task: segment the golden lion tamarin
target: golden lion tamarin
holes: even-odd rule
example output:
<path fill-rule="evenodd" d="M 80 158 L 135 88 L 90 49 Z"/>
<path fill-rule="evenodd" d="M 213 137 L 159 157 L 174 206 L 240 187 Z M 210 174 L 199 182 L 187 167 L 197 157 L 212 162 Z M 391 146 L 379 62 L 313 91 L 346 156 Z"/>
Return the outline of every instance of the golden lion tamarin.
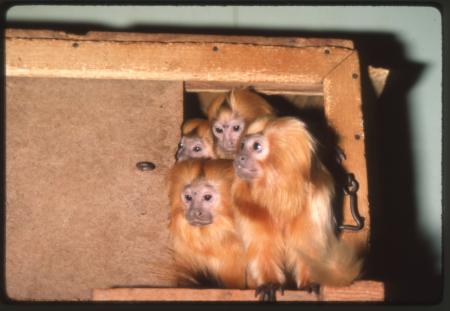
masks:
<path fill-rule="evenodd" d="M 233 162 L 237 177 L 232 187 L 232 195 L 237 211 L 237 218 L 246 250 L 248 265 L 248 285 L 257 289 L 256 293 L 263 299 L 274 299 L 276 290 L 281 288 L 286 281 L 285 272 L 289 273 L 294 279 L 299 290 L 316 284 L 337 286 L 350 284 L 360 273 L 361 261 L 353 249 L 336 237 L 332 211 L 332 201 L 334 193 L 334 180 L 317 156 L 315 139 L 310 135 L 303 122 L 291 117 L 282 118 L 261 118 L 250 124 L 240 144 L 240 149 Z"/>
<path fill-rule="evenodd" d="M 213 147 L 213 139 L 209 128 L 209 124 L 208 120 L 204 119 L 199 119 L 190 119 L 184 122 L 181 129 L 182 132 L 181 137 L 176 155 L 177 162 L 191 158 L 215 158 Z"/>
<path fill-rule="evenodd" d="M 245 287 L 245 260 L 243 244 L 235 224 L 230 190 L 234 175 L 233 165 L 231 160 L 220 160 L 188 159 L 188 160 L 176 163 L 169 174 L 169 196 L 171 208 L 169 229 L 172 238 L 175 267 L 179 286 L 201 286 L 204 279 L 220 287 L 241 289 Z"/>
<path fill-rule="evenodd" d="M 207 108 L 207 113 L 210 124 L 211 131 L 214 138 L 214 151 L 219 158 L 233 159 L 236 152 L 238 142 L 247 125 L 258 117 L 268 115 L 273 115 L 274 113 L 272 108 L 266 100 L 259 95 L 247 89 L 234 89 L 227 93 L 219 95 Z"/>

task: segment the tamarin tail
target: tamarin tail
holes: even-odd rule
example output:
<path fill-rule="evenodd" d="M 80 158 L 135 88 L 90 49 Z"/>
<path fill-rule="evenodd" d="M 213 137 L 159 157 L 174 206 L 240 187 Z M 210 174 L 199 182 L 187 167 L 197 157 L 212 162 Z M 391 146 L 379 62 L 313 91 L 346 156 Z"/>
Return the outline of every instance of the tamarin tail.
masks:
<path fill-rule="evenodd" d="M 301 254 L 306 263 L 310 268 L 310 275 L 312 283 L 317 283 L 321 285 L 338 286 L 346 286 L 351 284 L 356 279 L 360 277 L 363 263 L 362 248 L 353 246 L 342 240 L 335 239 L 329 246 L 327 250 L 321 258 L 314 258 L 305 253 Z"/>

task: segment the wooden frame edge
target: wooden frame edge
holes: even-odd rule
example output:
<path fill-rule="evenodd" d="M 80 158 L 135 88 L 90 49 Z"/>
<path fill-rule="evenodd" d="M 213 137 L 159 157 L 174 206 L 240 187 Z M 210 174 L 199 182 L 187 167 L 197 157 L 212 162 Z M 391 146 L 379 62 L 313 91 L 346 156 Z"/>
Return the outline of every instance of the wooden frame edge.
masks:
<path fill-rule="evenodd" d="M 112 288 L 110 289 L 95 289 L 92 293 L 92 301 L 99 301 L 182 301 L 239 301 L 258 302 L 254 290 L 214 289 L 165 288 Z M 299 290 L 286 290 L 283 295 L 277 292 L 277 301 L 282 302 L 379 302 L 384 301 L 384 284 L 376 281 L 358 281 L 347 287 L 324 287 L 319 295 Z"/>

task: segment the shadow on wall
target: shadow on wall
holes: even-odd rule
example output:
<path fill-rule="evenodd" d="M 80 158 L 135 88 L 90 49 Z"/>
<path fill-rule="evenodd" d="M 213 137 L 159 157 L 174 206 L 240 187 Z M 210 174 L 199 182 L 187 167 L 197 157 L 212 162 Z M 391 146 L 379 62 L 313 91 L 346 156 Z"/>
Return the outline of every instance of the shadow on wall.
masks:
<path fill-rule="evenodd" d="M 425 64 L 411 62 L 405 56 L 404 48 L 394 35 L 385 34 L 341 34 L 349 39 L 353 39 L 360 54 L 361 67 L 365 69 L 369 65 L 391 69 L 383 94 L 377 100 L 366 71 L 362 72 L 363 92 L 363 108 L 366 131 L 366 154 L 368 166 L 372 224 L 371 240 L 372 244 L 372 254 L 370 258 L 370 273 L 383 279 L 386 283 L 386 293 L 389 300 L 394 302 L 417 303 L 438 303 L 442 298 L 443 285 L 441 275 L 433 268 L 436 261 L 429 242 L 418 227 L 417 206 L 414 195 L 415 191 L 414 169 L 412 161 L 411 129 L 413 125 L 409 123 L 409 104 L 407 100 L 408 93 L 423 72 Z"/>
<path fill-rule="evenodd" d="M 214 34 L 285 36 L 339 38 L 353 40 L 359 52 L 362 71 L 361 75 L 363 88 L 363 108 L 366 131 L 366 153 L 368 168 L 372 226 L 371 237 L 371 252 L 369 256 L 365 273 L 365 278 L 384 280 L 386 287 L 387 301 L 397 303 L 438 303 L 442 297 L 442 278 L 439 272 L 434 271 L 435 258 L 427 240 L 419 230 L 417 218 L 417 205 L 414 199 L 415 183 L 412 161 L 411 138 L 407 97 L 409 91 L 416 82 L 426 65 L 407 60 L 401 42 L 391 33 L 331 32 L 264 31 L 253 29 L 238 30 L 232 29 L 175 28 L 145 25 L 137 25 L 133 27 L 121 30 L 129 32 L 155 32 Z M 11 27 L 65 30 L 80 35 L 93 30 L 102 30 L 117 31 L 117 29 L 106 28 L 99 25 L 35 24 L 8 24 Z M 390 73 L 385 89 L 377 100 L 366 70 L 368 65 L 390 69 Z"/>

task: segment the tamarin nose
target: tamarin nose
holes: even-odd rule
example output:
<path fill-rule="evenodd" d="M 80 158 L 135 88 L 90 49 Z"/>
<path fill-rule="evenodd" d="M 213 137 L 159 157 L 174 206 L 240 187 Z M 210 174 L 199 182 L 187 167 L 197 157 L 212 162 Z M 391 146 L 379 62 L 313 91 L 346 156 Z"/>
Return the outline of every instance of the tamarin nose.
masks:
<path fill-rule="evenodd" d="M 194 213 L 195 216 L 197 217 L 201 217 L 203 214 L 201 210 L 196 210 Z"/>

